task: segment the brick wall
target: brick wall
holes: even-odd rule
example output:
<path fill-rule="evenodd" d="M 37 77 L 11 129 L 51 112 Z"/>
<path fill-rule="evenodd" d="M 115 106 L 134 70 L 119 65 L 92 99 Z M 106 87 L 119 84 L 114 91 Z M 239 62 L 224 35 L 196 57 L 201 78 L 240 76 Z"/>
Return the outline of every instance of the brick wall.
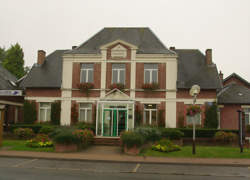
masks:
<path fill-rule="evenodd" d="M 224 105 L 224 107 L 222 108 L 220 108 L 220 128 L 223 129 L 238 129 L 238 114 L 237 110 L 241 109 L 242 110 L 240 105 Z"/>
<path fill-rule="evenodd" d="M 61 97 L 61 90 L 59 89 L 54 89 L 44 88 L 41 88 L 37 89 L 26 89 L 26 97 Z"/>
<path fill-rule="evenodd" d="M 214 98 L 215 100 L 216 96 L 216 90 L 205 90 L 201 89 L 200 93 L 198 94 L 197 98 L 212 99 Z M 182 89 L 178 89 L 177 93 L 176 97 L 177 95 L 177 98 L 180 98 L 191 99 L 194 97 L 190 96 L 189 91 L 189 89 L 186 90 Z"/>
<path fill-rule="evenodd" d="M 224 82 L 223 83 L 224 86 L 234 82 L 235 83 L 239 85 L 244 86 L 250 89 L 250 86 L 243 82 L 237 78 L 233 77 L 231 77 L 231 78 Z"/>

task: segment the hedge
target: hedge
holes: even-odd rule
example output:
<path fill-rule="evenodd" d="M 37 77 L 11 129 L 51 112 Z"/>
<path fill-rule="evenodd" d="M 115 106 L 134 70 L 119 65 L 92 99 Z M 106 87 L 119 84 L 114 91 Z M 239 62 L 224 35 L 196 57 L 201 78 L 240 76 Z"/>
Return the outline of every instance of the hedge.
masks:
<path fill-rule="evenodd" d="M 11 132 L 15 132 L 13 131 L 17 128 L 28 128 L 32 129 L 35 134 L 39 133 L 41 128 L 46 126 L 47 127 L 51 126 L 52 127 L 58 127 L 56 126 L 51 125 L 35 124 L 12 124 L 11 126 L 10 124 L 10 128 L 9 126 Z"/>
<path fill-rule="evenodd" d="M 205 138 L 213 138 L 218 131 L 230 132 L 238 134 L 238 130 L 222 129 L 209 129 L 199 128 L 195 130 L 196 137 Z M 193 129 L 191 128 L 176 128 L 179 130 L 184 133 L 184 138 L 189 138 L 193 137 Z"/>

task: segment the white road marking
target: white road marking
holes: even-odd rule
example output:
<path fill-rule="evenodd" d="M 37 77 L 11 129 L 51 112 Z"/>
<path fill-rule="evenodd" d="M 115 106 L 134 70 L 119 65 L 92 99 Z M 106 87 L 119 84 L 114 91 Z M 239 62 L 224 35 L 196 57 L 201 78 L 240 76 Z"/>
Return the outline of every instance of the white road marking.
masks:
<path fill-rule="evenodd" d="M 25 161 L 21 163 L 15 165 L 12 167 L 20 167 L 20 166 L 28 164 L 33 162 L 39 159 L 33 159 L 31 160 Z"/>
<path fill-rule="evenodd" d="M 138 169 L 140 166 L 139 162 L 135 167 L 132 172 L 135 173 L 136 173 Z"/>

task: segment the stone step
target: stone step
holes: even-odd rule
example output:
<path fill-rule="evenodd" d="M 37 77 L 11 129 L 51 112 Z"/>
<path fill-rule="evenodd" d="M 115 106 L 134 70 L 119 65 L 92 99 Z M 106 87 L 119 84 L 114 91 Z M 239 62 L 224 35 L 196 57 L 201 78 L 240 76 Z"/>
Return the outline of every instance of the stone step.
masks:
<path fill-rule="evenodd" d="M 119 146 L 121 145 L 120 138 L 98 138 L 100 137 L 96 138 L 95 136 L 94 141 L 94 145 L 108 145 L 115 146 Z"/>

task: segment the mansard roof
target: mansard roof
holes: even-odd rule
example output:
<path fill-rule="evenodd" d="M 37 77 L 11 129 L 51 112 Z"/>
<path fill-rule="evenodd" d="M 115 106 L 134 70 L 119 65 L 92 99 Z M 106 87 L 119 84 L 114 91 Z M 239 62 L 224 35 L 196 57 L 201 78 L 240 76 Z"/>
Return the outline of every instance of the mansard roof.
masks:
<path fill-rule="evenodd" d="M 192 87 L 192 85 L 196 84 L 200 86 L 202 90 L 203 89 L 218 89 L 222 88 L 222 86 L 218 73 L 217 68 L 215 64 L 209 65 L 206 64 L 205 59 L 205 55 L 202 53 L 197 49 L 175 49 L 174 51 L 177 53 L 178 57 L 178 65 L 177 84 L 177 88 L 184 89 L 188 89 Z"/>
<path fill-rule="evenodd" d="M 131 28 L 127 27 L 127 28 L 120 27 L 116 28 L 104 28 L 88 40 L 76 48 L 65 53 L 68 54 L 99 54 L 100 52 L 100 47 L 104 45 L 112 42 L 117 40 L 121 40 L 131 44 L 137 47 L 138 47 L 137 52 L 137 54 L 174 54 L 174 52 L 167 49 L 164 45 L 158 38 L 150 29 L 150 28 L 141 27 L 135 28 L 137 27 Z"/>

